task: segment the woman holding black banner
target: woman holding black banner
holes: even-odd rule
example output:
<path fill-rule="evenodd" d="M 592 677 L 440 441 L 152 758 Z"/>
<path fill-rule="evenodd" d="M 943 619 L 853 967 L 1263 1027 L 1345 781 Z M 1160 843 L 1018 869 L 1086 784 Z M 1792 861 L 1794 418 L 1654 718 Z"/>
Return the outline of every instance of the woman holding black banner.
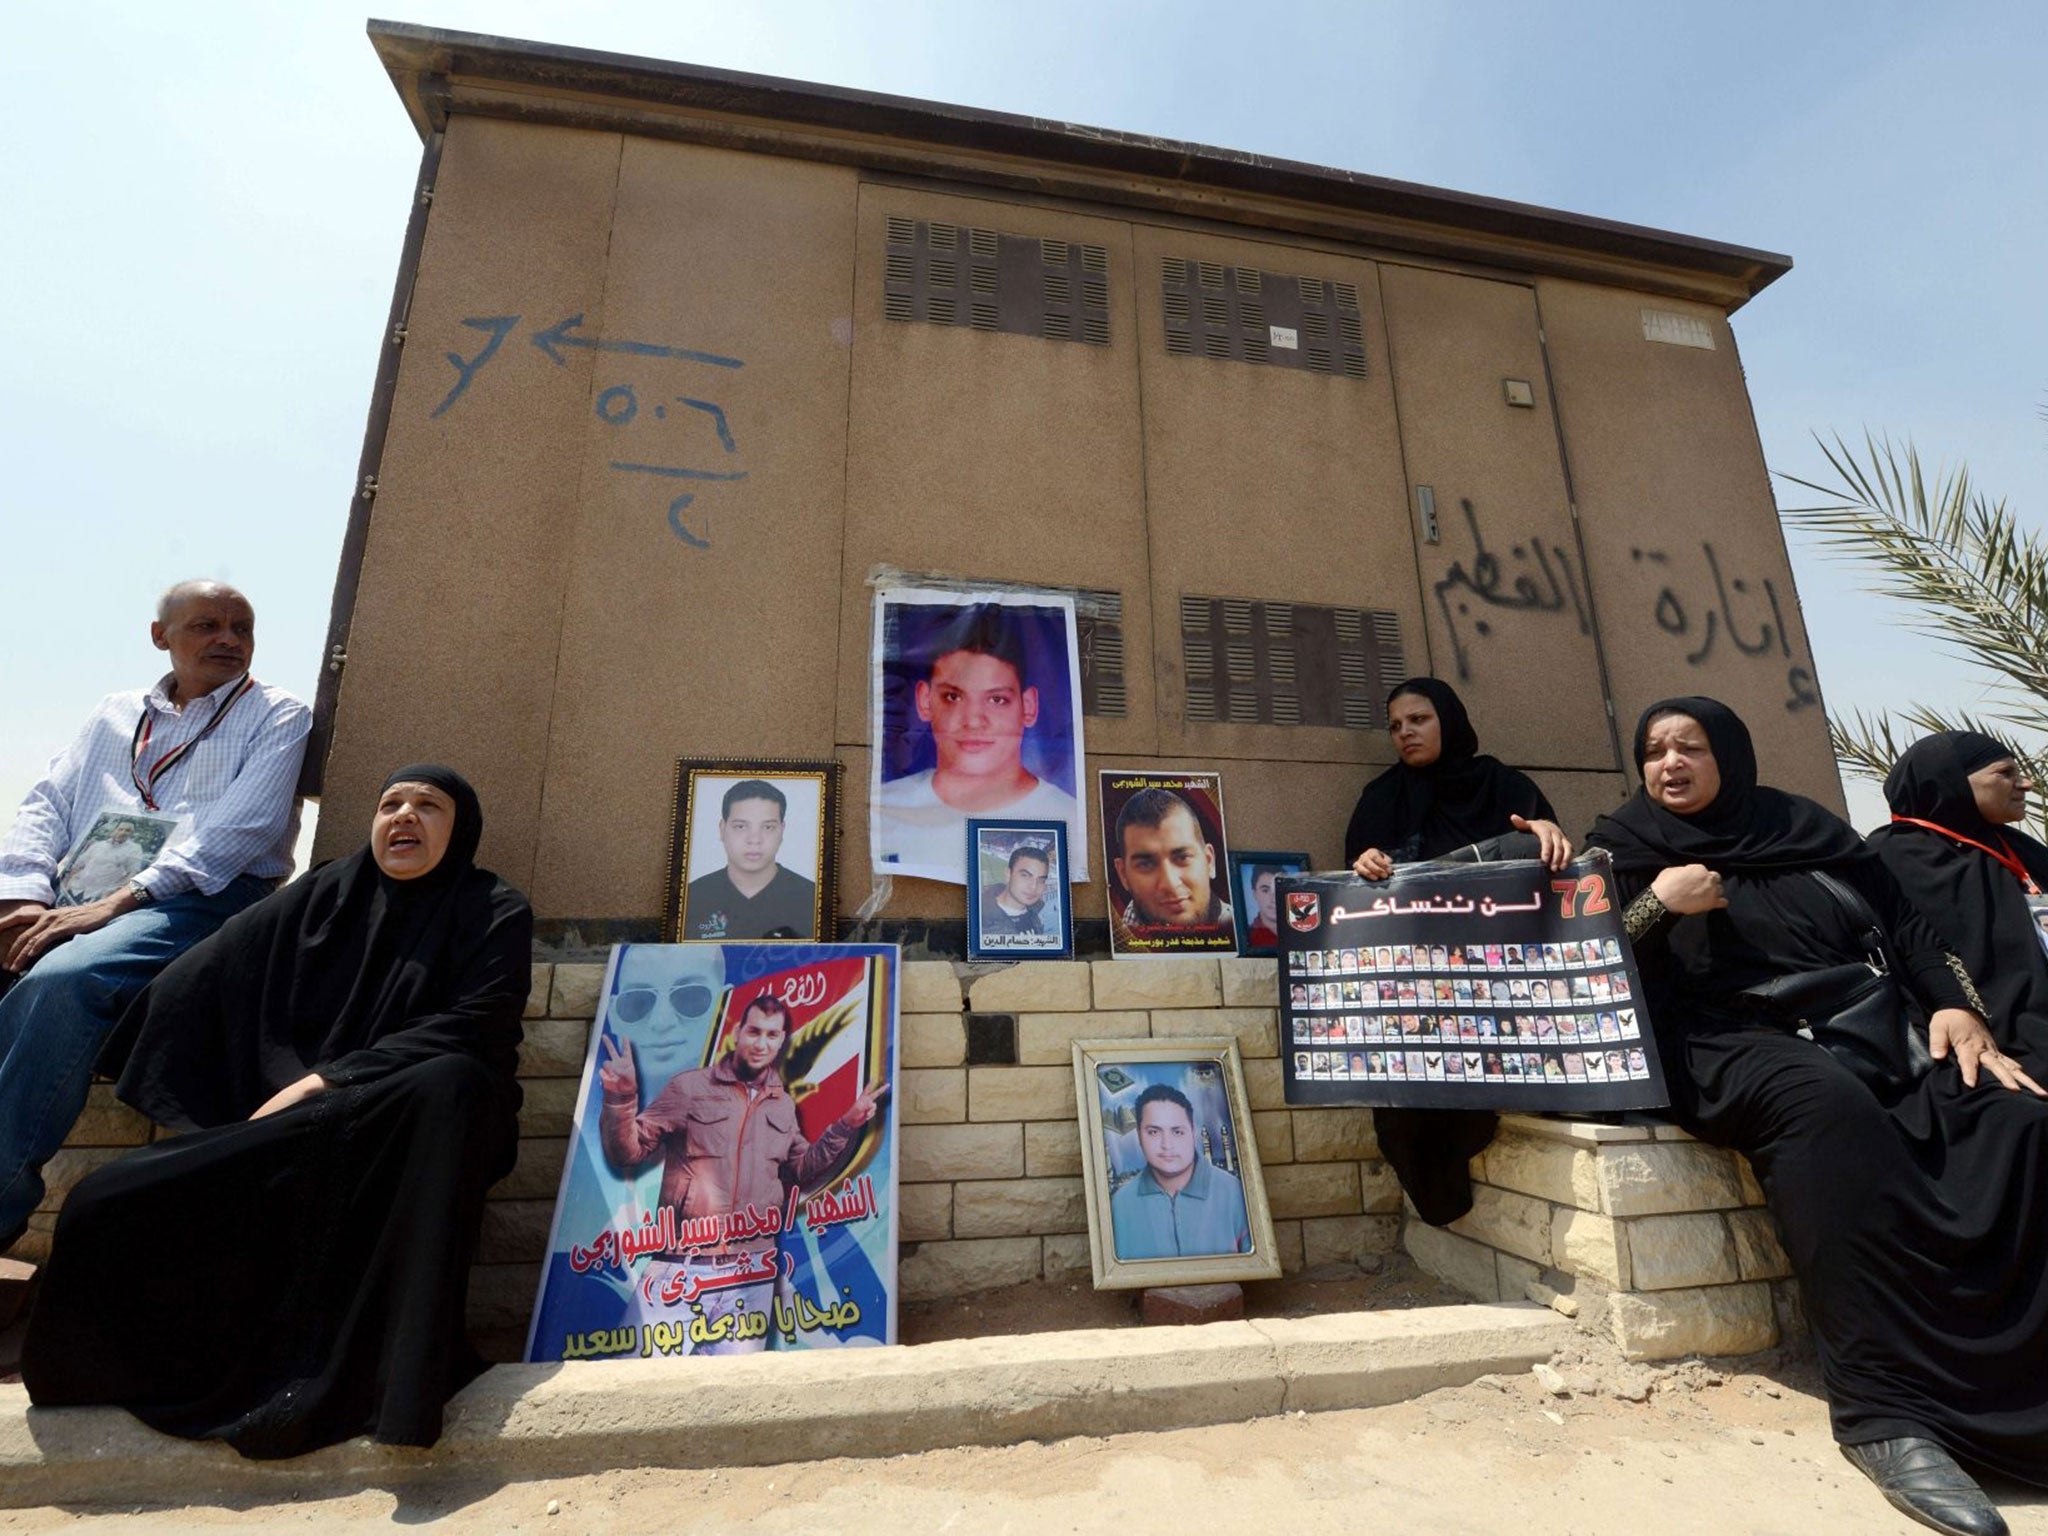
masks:
<path fill-rule="evenodd" d="M 1398 864 L 1437 859 L 1519 832 L 1533 838 L 1528 852 L 1561 871 L 1573 852 L 1546 797 L 1529 777 L 1478 751 L 1478 739 L 1461 698 L 1448 683 L 1427 676 L 1410 678 L 1391 691 L 1386 703 L 1390 737 L 1400 760 L 1366 784 L 1352 813 L 1345 837 L 1345 859 L 1362 879 L 1385 880 Z M 1467 1162 L 1492 1140 L 1497 1117 L 1483 1110 L 1375 1109 L 1376 1135 L 1380 1150 L 1424 1220 L 1441 1226 L 1467 1213 L 1473 1200 Z"/>
<path fill-rule="evenodd" d="M 472 862 L 482 828 L 476 794 L 447 768 L 418 764 L 396 772 L 381 790 L 368 848 L 318 869 L 232 919 L 164 971 L 123 1017 L 112 1048 L 128 1050 L 117 1094 L 177 1134 L 89 1174 L 65 1201 L 24 1346 L 23 1378 L 36 1405 L 119 1405 L 166 1434 L 225 1441 L 250 1458 L 289 1457 L 365 1433 L 383 1443 L 428 1446 L 439 1437 L 445 1400 L 483 1368 L 464 1334 L 465 1298 L 488 1186 L 509 1171 L 516 1150 L 521 1013 L 530 985 L 532 915 L 524 896 Z"/>
<path fill-rule="evenodd" d="M 2048 953 L 2037 918 L 2048 906 L 2048 847 L 2017 829 L 2026 815 L 2026 796 L 2034 786 L 2011 747 L 1986 734 L 1961 731 L 1937 733 L 1916 743 L 1901 756 L 1884 783 L 1893 821 L 1870 836 L 1870 845 L 1968 970 L 1987 1006 L 1986 1022 L 2003 1048 L 2021 1053 L 2035 1071 L 2048 1064 Z"/>
<path fill-rule="evenodd" d="M 1757 784 L 1754 748 L 1744 723 L 1720 702 L 1691 696 L 1653 704 L 1638 723 L 1633 744 L 1644 787 L 1616 813 L 1598 820 L 1589 843 L 1610 851 L 1678 1122 L 1703 1140 L 1743 1152 L 1759 1180 L 1794 1270 L 1820 1356 L 1837 1442 L 1901 1511 L 1942 1531 L 2004 1533 L 2003 1518 L 1951 1457 L 1954 1452 L 2037 1484 L 2048 1476 L 2048 1107 L 2037 1084 L 1992 1040 L 1968 976 L 1851 827 L 1812 801 Z M 1885 1024 L 1895 1056 L 1885 1072 L 1874 1064 Z M 1914 1032 L 1935 1060 L 1906 1059 Z M 1910 1021 L 1909 1000 L 1929 1010 L 1924 1032 Z"/>

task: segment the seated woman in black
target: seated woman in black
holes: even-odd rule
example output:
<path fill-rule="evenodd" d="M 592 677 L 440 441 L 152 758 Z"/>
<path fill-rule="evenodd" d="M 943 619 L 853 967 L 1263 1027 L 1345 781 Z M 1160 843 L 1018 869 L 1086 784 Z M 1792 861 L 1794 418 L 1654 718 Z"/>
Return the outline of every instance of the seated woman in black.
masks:
<path fill-rule="evenodd" d="M 1572 849 L 1543 793 L 1527 776 L 1478 751 L 1478 739 L 1461 699 L 1451 686 L 1433 677 L 1413 677 L 1399 685 L 1386 700 L 1390 735 L 1400 760 L 1365 785 L 1345 833 L 1345 859 L 1360 877 L 1375 880 L 1389 879 L 1396 864 L 1436 859 L 1517 831 L 1534 837 L 1533 851 L 1554 869 L 1564 868 Z M 1473 1203 L 1467 1163 L 1492 1140 L 1497 1117 L 1485 1111 L 1378 1109 L 1373 1113 L 1379 1148 L 1424 1219 L 1441 1226 L 1465 1214 Z"/>
<path fill-rule="evenodd" d="M 2048 954 L 2037 919 L 2048 897 L 2048 847 L 2018 830 L 2032 783 L 2008 745 L 1976 732 L 1943 732 L 1925 738 L 1903 753 L 1884 786 L 1894 819 L 1869 837 L 1870 845 L 1965 967 L 1981 993 L 1993 1035 L 2005 1049 L 2019 1053 L 2037 1073 L 2048 1064 Z"/>
<path fill-rule="evenodd" d="M 127 1051 L 118 1096 L 180 1135 L 128 1155 L 83 1179 L 63 1206 L 24 1347 L 23 1378 L 36 1405 L 118 1405 L 167 1434 L 224 1440 L 249 1457 L 287 1457 L 366 1433 L 387 1444 L 431 1445 L 440 1435 L 444 1402 L 483 1367 L 464 1336 L 465 1296 L 487 1188 L 511 1168 L 517 1140 L 517 1053 L 530 977 L 532 919 L 526 898 L 472 862 L 482 827 L 476 795 L 457 773 L 417 764 L 391 775 L 377 805 L 369 848 L 319 869 L 236 917 L 165 970 L 122 1019 L 113 1049 Z"/>
<path fill-rule="evenodd" d="M 2048 1476 L 2048 1103 L 1986 1031 L 1966 973 L 1848 824 L 1809 800 L 1758 785 L 1750 733 L 1725 705 L 1700 697 L 1665 700 L 1643 714 L 1634 738 L 1644 789 L 1594 828 L 1590 845 L 1610 850 L 1678 1122 L 1699 1137 L 1748 1156 L 1790 1257 L 1819 1354 L 1837 1442 L 1902 1511 L 1941 1530 L 2003 1533 L 2003 1519 L 1950 1455 L 1963 1455 L 2033 1483 Z M 1934 1070 L 1879 1092 L 1758 999 L 1760 984 L 1866 961 L 1873 921 L 1898 977 L 1929 1011 Z"/>

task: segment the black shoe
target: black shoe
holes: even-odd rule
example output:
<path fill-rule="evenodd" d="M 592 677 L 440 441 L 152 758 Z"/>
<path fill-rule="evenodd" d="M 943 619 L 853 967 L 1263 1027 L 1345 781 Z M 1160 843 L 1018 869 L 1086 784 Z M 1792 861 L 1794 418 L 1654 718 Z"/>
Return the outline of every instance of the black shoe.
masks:
<path fill-rule="evenodd" d="M 1927 1438 L 1912 1436 L 1839 1447 L 1845 1456 L 1874 1482 L 1894 1508 L 1922 1524 L 1956 1536 L 2009 1536 L 2008 1526 L 1987 1496 L 1942 1447 Z"/>

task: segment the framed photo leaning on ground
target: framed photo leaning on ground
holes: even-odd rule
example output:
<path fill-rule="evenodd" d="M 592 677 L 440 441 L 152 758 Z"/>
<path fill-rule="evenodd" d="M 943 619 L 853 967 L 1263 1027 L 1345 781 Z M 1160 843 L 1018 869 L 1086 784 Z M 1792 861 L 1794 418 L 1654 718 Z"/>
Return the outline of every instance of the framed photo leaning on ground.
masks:
<path fill-rule="evenodd" d="M 1097 1290 L 1277 1278 L 1281 1268 L 1252 1129 L 1237 1041 L 1220 1037 L 1153 1041 L 1076 1041 L 1073 1047 L 1093 1278 Z"/>
<path fill-rule="evenodd" d="M 1071 958 L 1073 952 L 1071 887 L 1066 824 L 1060 821 L 976 819 L 966 822 L 966 857 L 969 870 L 967 944 L 969 959 Z"/>
<path fill-rule="evenodd" d="M 671 862 L 663 926 L 663 940 L 829 942 L 835 938 L 835 859 L 840 766 L 836 761 L 772 759 L 683 759 L 677 763 L 671 838 Z"/>

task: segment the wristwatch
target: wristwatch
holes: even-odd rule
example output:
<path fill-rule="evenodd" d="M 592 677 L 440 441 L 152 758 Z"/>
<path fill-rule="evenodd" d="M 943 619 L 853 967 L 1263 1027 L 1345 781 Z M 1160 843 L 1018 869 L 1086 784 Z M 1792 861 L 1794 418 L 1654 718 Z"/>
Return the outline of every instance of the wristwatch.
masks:
<path fill-rule="evenodd" d="M 151 905 L 155 899 L 152 891 L 139 880 L 129 882 L 128 890 L 136 905 L 140 907 L 145 907 Z"/>

